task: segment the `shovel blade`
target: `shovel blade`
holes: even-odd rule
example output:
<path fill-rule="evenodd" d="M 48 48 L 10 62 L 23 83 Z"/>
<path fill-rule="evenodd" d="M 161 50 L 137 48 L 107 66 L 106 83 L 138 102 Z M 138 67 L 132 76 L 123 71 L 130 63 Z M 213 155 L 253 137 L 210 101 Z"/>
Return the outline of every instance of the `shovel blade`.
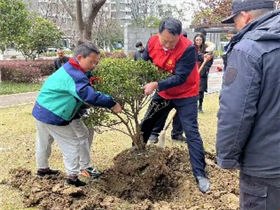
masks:
<path fill-rule="evenodd" d="M 163 148 L 165 147 L 165 139 L 166 131 L 164 130 L 162 130 L 159 136 L 159 140 L 158 145 Z"/>

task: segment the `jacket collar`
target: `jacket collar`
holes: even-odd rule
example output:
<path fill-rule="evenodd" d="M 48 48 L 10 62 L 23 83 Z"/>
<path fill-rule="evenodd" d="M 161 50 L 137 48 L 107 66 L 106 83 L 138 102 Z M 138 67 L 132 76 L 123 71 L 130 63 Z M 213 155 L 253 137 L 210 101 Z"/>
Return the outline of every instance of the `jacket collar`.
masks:
<path fill-rule="evenodd" d="M 78 61 L 77 60 L 77 59 L 72 57 L 72 58 L 69 59 L 69 63 L 74 67 L 77 69 L 78 69 L 84 73 L 87 72 L 85 70 L 80 67 L 82 66 L 80 66 Z"/>
<path fill-rule="evenodd" d="M 270 19 L 280 19 L 279 17 L 280 13 L 280 10 L 276 10 L 271 12 L 270 12 L 254 20 L 250 23 L 248 24 L 241 30 L 235 35 L 232 38 L 229 44 L 228 43 L 228 48 L 227 53 L 228 53 L 233 49 L 234 45 L 241 41 L 241 40 L 252 36 L 252 33 L 249 33 L 252 31 L 259 28 L 260 29 L 266 31 L 272 27 L 274 26 L 272 24 L 268 24 L 270 23 Z M 253 37 L 255 38 L 256 41 L 257 39 L 257 37 Z M 279 26 L 279 21 L 278 24 Z"/>

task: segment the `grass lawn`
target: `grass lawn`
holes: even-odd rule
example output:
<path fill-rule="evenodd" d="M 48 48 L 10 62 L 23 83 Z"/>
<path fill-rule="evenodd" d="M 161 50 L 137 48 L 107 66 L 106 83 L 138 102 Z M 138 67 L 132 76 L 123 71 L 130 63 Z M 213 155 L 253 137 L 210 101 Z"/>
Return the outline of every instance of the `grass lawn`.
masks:
<path fill-rule="evenodd" d="M 31 92 L 35 91 L 39 91 L 41 89 L 42 85 L 42 83 L 19 83 L 3 81 L 0 84 L 0 95 L 14 94 L 19 93 Z"/>
<path fill-rule="evenodd" d="M 1 171 L 0 182 L 8 178 L 10 169 L 21 167 L 30 170 L 34 173 L 36 172 L 35 151 L 35 128 L 34 119 L 31 114 L 31 112 L 33 105 L 26 105 L 9 108 L 0 109 L 0 115 L 1 127 L 0 132 L 1 136 L 0 149 L 0 159 Z M 92 153 L 92 162 L 102 171 L 112 165 L 113 157 L 122 151 L 131 147 L 131 139 L 123 134 L 115 131 L 109 131 L 104 133 L 95 135 L 93 145 L 91 149 Z M 218 109 L 218 94 L 210 94 L 205 97 L 204 112 L 203 114 L 199 114 L 199 126 L 205 149 L 210 152 L 215 153 L 216 126 L 217 122 L 216 114 Z M 18 209 L 23 210 L 35 210 L 35 208 L 25 208 L 22 201 L 23 197 L 21 196 L 20 192 L 13 189 L 6 185 L 0 185 L 0 210 L 14 210 Z M 50 160 L 50 164 L 52 168 L 64 171 L 61 154 L 56 144 L 55 143 Z M 169 147 L 182 147 L 187 144 L 176 142 L 171 142 L 170 137 L 171 128 L 168 129 L 166 137 L 166 145 Z"/>

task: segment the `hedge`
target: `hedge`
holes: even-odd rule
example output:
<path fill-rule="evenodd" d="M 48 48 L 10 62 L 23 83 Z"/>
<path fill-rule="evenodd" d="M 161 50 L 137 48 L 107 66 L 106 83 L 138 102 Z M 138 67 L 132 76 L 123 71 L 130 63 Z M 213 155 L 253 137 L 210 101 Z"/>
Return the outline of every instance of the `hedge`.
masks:
<path fill-rule="evenodd" d="M 43 76 L 46 76 L 52 74 L 54 70 L 54 65 L 53 60 L 37 60 L 33 61 L 15 60 L 11 60 L 9 61 L 0 61 L 0 63 L 1 77 L 2 81 L 6 81 L 21 82 L 26 83 L 35 82 L 39 82 Z"/>

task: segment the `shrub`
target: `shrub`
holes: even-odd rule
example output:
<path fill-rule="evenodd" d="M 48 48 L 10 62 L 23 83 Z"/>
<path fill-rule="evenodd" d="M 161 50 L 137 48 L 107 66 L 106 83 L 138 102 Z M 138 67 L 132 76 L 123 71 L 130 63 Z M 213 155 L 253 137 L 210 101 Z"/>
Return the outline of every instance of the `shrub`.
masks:
<path fill-rule="evenodd" d="M 53 61 L 51 60 L 42 60 L 30 61 L 17 60 L 13 61 L 0 61 L 1 79 L 4 81 L 23 82 L 23 83 L 38 82 L 41 80 L 42 76 L 49 75 L 54 71 L 53 65 Z"/>
<path fill-rule="evenodd" d="M 1 62 L 1 79 L 4 81 L 11 81 L 19 83 L 21 82 L 26 83 L 35 82 L 39 82 L 41 75 L 40 69 L 35 67 L 25 65 L 21 65 L 21 63 L 19 62 Z"/>
<path fill-rule="evenodd" d="M 31 66 L 39 68 L 41 72 L 42 76 L 44 76 L 51 75 L 54 71 L 54 61 L 52 60 L 36 60 L 34 61 L 30 61 Z"/>
<path fill-rule="evenodd" d="M 114 128 L 114 125 L 122 123 L 127 127 L 127 131 L 120 131 L 131 137 L 133 141 L 138 148 L 143 148 L 142 135 L 140 129 L 140 124 L 139 113 L 149 102 L 150 97 L 146 97 L 143 93 L 142 87 L 148 82 L 162 80 L 170 75 L 167 73 L 159 72 L 156 66 L 155 66 L 150 62 L 146 62 L 142 60 L 136 62 L 129 58 L 120 59 L 108 58 L 103 58 L 97 68 L 96 75 L 101 78 L 101 82 L 96 83 L 93 85 L 95 90 L 112 96 L 123 108 L 123 113 L 111 115 L 112 114 L 111 110 L 102 108 L 95 107 L 86 122 L 89 127 L 92 127 L 98 130 L 98 126 L 103 126 L 109 128 Z"/>

